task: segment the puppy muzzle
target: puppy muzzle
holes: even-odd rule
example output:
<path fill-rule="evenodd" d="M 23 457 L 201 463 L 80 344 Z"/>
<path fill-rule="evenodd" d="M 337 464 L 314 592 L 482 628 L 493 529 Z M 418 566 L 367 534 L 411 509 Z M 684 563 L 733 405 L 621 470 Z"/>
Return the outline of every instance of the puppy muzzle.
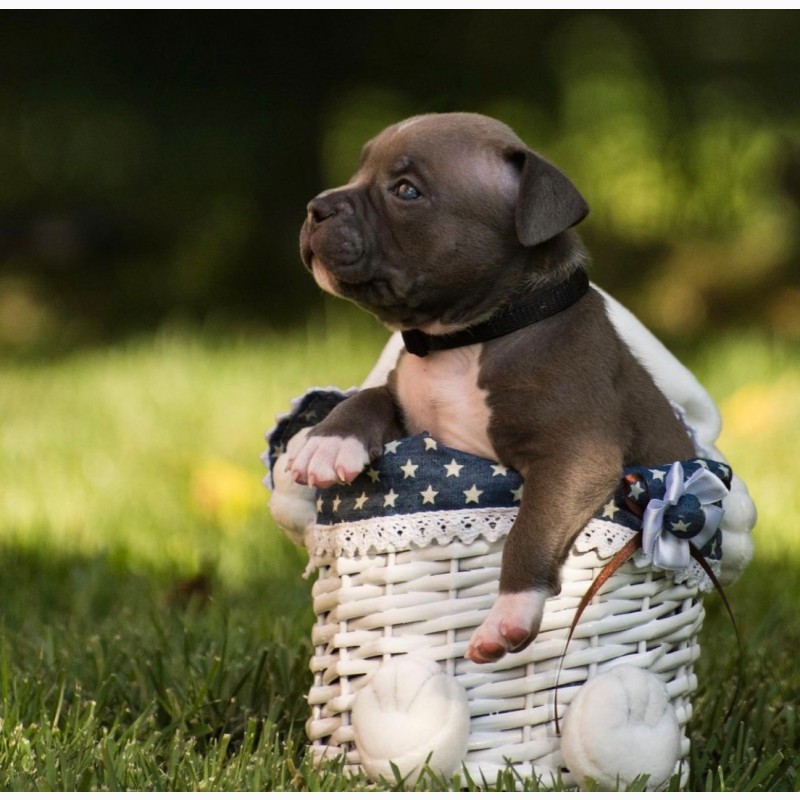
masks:
<path fill-rule="evenodd" d="M 301 255 L 307 268 L 312 269 L 312 260 L 315 256 L 323 267 L 342 283 L 358 284 L 370 280 L 364 265 L 365 249 L 364 236 L 359 223 L 353 200 L 342 192 L 324 192 L 308 204 L 307 215 L 301 233 Z"/>

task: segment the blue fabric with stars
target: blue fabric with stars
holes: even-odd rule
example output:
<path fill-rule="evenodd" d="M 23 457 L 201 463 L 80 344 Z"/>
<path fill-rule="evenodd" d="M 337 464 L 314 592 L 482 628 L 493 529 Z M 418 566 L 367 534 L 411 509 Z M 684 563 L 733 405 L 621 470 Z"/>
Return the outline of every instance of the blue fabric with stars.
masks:
<path fill-rule="evenodd" d="M 520 474 L 508 467 L 444 445 L 424 433 L 385 444 L 382 455 L 348 485 L 337 485 L 317 491 L 317 524 L 326 526 L 367 520 L 373 518 L 436 511 L 519 507 L 523 491 L 523 482 Z M 632 474 L 639 479 L 632 483 L 621 482 L 614 494 L 595 516 L 596 520 L 623 526 L 635 531 L 642 530 L 641 513 L 651 499 L 664 499 L 665 479 L 672 464 L 658 466 L 626 467 L 622 476 Z M 265 461 L 271 469 L 290 438 L 299 430 L 320 421 L 348 395 L 339 391 L 314 389 L 295 403 L 291 413 L 281 418 L 276 428 L 268 435 L 269 453 Z M 705 515 L 696 497 L 686 494 L 667 512 L 666 521 L 677 537 L 690 539 L 704 527 Z M 732 474 L 728 465 L 708 459 L 693 459 L 681 462 L 687 479 L 702 467 L 711 471 L 729 488 Z M 721 534 L 718 530 L 701 551 L 708 559 L 721 559 Z M 630 508 L 626 499 L 634 503 L 640 514 Z"/>
<path fill-rule="evenodd" d="M 470 508 L 512 508 L 520 505 L 522 477 L 509 468 L 443 445 L 425 434 L 386 443 L 383 455 L 347 486 L 335 486 L 318 491 L 317 523 L 326 525 L 363 520 L 378 516 L 410 514 L 426 511 L 443 511 Z"/>

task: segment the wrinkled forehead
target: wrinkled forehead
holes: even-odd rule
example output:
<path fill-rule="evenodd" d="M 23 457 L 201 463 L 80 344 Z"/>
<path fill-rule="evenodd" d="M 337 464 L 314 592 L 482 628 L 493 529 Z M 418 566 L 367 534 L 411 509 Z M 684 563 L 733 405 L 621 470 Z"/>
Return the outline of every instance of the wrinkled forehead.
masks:
<path fill-rule="evenodd" d="M 410 119 L 387 128 L 364 146 L 361 156 L 359 172 L 373 177 L 416 173 L 425 179 L 472 187 L 480 184 L 516 189 L 516 172 L 508 157 L 515 144 L 504 137 L 494 136 L 472 126 L 455 126 L 443 124 L 438 120 L 423 117 Z"/>

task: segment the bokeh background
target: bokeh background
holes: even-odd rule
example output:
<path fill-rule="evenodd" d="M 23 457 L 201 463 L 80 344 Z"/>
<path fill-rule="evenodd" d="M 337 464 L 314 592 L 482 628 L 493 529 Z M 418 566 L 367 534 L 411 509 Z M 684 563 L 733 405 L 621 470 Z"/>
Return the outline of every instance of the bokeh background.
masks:
<path fill-rule="evenodd" d="M 593 211 L 582 229 L 595 259 L 594 277 L 626 301 L 664 336 L 694 341 L 712 328 L 758 325 L 779 336 L 800 337 L 798 206 L 800 202 L 800 18 L 795 12 L 305 12 L 225 14 L 71 13 L 3 14 L 0 38 L 0 344 L 5 347 L 60 347 L 102 341 L 169 322 L 293 328 L 320 313 L 322 298 L 299 266 L 295 236 L 310 196 L 349 177 L 363 141 L 386 125 L 412 113 L 471 109 L 499 117 L 566 171 L 587 197 Z"/>
<path fill-rule="evenodd" d="M 796 709 L 800 639 L 800 480 L 796 447 L 800 425 L 800 15 L 796 12 L 370 11 L 224 13 L 0 12 L 0 566 L 0 789 L 211 788 L 347 788 L 302 759 L 311 610 L 304 555 L 270 521 L 259 459 L 265 431 L 309 385 L 358 385 L 379 353 L 387 334 L 373 319 L 342 301 L 323 297 L 299 262 L 296 237 L 310 197 L 349 178 L 363 142 L 389 123 L 420 112 L 464 110 L 499 116 L 573 178 L 593 210 L 580 229 L 594 258 L 590 275 L 638 314 L 695 372 L 721 408 L 724 424 L 720 447 L 749 486 L 759 508 L 755 562 L 729 593 L 743 637 L 747 682 L 732 719 L 723 722 L 738 659 L 719 599 L 708 598 L 693 744 L 693 789 L 798 789 L 800 744 Z"/>

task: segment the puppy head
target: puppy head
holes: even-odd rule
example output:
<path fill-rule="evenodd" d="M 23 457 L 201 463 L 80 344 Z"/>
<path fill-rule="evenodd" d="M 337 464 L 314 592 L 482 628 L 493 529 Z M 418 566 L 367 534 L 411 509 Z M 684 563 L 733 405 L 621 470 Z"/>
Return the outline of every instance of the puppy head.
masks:
<path fill-rule="evenodd" d="M 478 114 L 439 114 L 416 117 L 389 127 L 364 146 L 357 172 L 347 185 L 321 193 L 310 202 L 300 238 L 302 259 L 323 289 L 356 302 L 394 329 L 422 328 L 434 333 L 467 326 L 489 315 L 536 274 L 548 272 L 569 257 L 575 246 L 554 246 L 563 232 L 580 222 L 589 211 L 584 199 L 561 172 L 527 147 L 506 125 Z"/>

